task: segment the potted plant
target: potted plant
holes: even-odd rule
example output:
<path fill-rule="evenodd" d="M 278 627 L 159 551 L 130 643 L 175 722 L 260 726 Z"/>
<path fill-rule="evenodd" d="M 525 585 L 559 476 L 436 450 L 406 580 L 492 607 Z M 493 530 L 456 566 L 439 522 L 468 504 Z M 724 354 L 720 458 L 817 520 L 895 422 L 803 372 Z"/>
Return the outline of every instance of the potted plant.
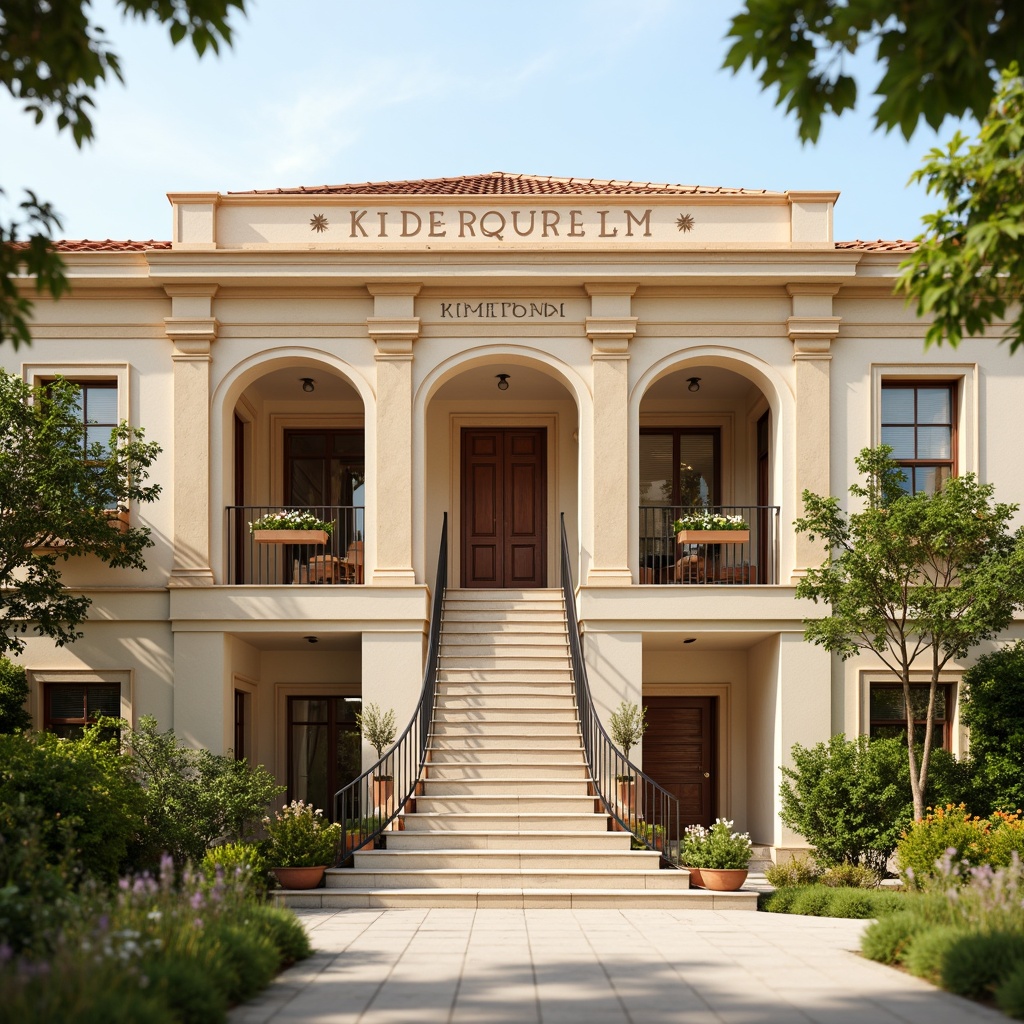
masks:
<path fill-rule="evenodd" d="M 613 712 L 610 719 L 611 735 L 614 742 L 623 752 L 625 761 L 628 762 L 631 749 L 640 741 L 648 726 L 646 719 L 647 706 L 641 709 L 637 704 L 621 701 L 617 710 Z M 620 808 L 624 813 L 624 817 L 641 817 L 642 809 L 637 805 L 635 778 L 632 774 L 617 774 L 616 779 L 618 786 L 618 799 Z"/>
<path fill-rule="evenodd" d="M 381 820 L 378 816 L 365 817 L 348 819 L 345 823 L 344 830 L 344 851 L 346 855 L 351 854 L 366 838 L 380 828 Z"/>
<path fill-rule="evenodd" d="M 383 757 L 383 752 L 394 743 L 396 731 L 395 713 L 393 709 L 383 712 L 375 703 L 368 703 L 361 713 L 356 714 L 357 725 L 363 737 L 375 750 L 379 762 Z M 387 817 L 392 813 L 394 784 L 393 774 L 375 774 L 373 778 L 373 794 L 374 812 Z"/>
<path fill-rule="evenodd" d="M 750 536 L 749 526 L 742 516 L 728 516 L 706 510 L 692 510 L 673 522 L 673 527 L 679 544 L 687 544 L 748 543 Z"/>
<path fill-rule="evenodd" d="M 733 821 L 718 818 L 709 830 L 700 825 L 690 825 L 685 828 L 680 854 L 683 867 L 690 871 L 691 883 L 707 889 L 719 891 L 734 891 L 741 888 L 747 877 L 752 844 L 748 833 L 733 832 Z"/>
<path fill-rule="evenodd" d="M 325 544 L 333 531 L 334 523 L 319 518 L 309 511 L 301 510 L 283 510 L 269 513 L 249 523 L 250 530 L 256 543 L 301 544 Z"/>
<path fill-rule="evenodd" d="M 634 838 L 633 849 L 643 849 L 652 848 L 660 851 L 664 849 L 664 843 L 665 829 L 663 825 L 645 822 L 641 817 L 636 823 L 633 832 Z"/>
<path fill-rule="evenodd" d="M 322 811 L 299 799 L 286 805 L 271 818 L 266 816 L 263 821 L 267 834 L 266 858 L 274 874 L 282 888 L 293 889 L 315 888 L 321 883 L 327 866 L 335 862 L 341 833 L 340 826 L 324 821 Z"/>

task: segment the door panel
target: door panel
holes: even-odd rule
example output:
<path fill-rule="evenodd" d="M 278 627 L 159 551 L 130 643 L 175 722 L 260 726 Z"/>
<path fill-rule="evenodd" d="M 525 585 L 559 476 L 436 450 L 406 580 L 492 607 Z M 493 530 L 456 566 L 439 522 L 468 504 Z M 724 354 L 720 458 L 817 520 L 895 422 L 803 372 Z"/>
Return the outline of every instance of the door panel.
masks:
<path fill-rule="evenodd" d="M 539 428 L 464 428 L 462 432 L 462 585 L 468 587 L 539 587 L 545 585 L 546 430 Z"/>
<path fill-rule="evenodd" d="M 643 770 L 680 801 L 680 814 L 683 825 L 700 824 L 708 827 L 714 822 L 717 765 L 714 748 L 716 697 L 653 697 L 644 699 L 649 726 L 643 740 Z"/>

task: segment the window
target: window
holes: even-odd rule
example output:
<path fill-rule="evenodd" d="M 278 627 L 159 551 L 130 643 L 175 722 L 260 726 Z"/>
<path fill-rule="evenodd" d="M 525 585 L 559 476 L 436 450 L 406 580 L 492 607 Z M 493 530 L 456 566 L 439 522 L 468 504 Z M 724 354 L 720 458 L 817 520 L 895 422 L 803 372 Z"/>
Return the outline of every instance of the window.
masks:
<path fill-rule="evenodd" d="M 236 760 L 242 760 L 250 757 L 251 731 L 251 704 L 252 696 L 248 691 L 235 688 L 234 693 L 233 754 Z"/>
<path fill-rule="evenodd" d="M 44 690 L 44 728 L 64 738 L 74 738 L 80 736 L 86 726 L 102 716 L 120 717 L 121 713 L 121 688 L 119 683 L 80 683 L 76 684 L 46 684 Z"/>
<path fill-rule="evenodd" d="M 334 794 L 361 774 L 361 738 L 354 716 L 362 707 L 360 698 L 330 697 L 325 696 L 307 697 L 288 697 L 288 800 L 301 799 L 324 811 L 325 817 L 334 819 Z"/>
<path fill-rule="evenodd" d="M 904 469 L 906 477 L 904 488 L 911 494 L 922 493 L 934 494 L 956 471 L 954 456 L 955 448 L 955 390 L 953 384 L 940 382 L 885 382 L 882 387 L 881 442 L 893 448 L 893 457 Z"/>
<path fill-rule="evenodd" d="M 872 739 L 884 737 L 906 737 L 907 721 L 902 684 L 872 683 L 870 687 L 870 735 Z M 948 684 L 940 684 L 936 691 L 934 722 L 934 744 L 951 750 L 953 706 L 952 686 Z M 916 742 L 923 742 L 925 731 L 929 689 L 928 684 L 912 684 L 911 689 L 911 699 L 914 717 L 914 734 Z"/>
<path fill-rule="evenodd" d="M 719 430 L 704 428 L 643 428 L 640 435 L 640 505 L 645 506 L 704 506 L 718 504 Z"/>

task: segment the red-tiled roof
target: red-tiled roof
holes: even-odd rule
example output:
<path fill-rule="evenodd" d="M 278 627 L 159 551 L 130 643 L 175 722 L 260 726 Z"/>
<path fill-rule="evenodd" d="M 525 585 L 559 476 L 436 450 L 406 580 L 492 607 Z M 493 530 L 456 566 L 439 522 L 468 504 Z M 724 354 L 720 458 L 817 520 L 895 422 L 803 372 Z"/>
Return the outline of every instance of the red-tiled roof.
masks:
<path fill-rule="evenodd" d="M 494 171 L 484 174 L 402 181 L 389 181 L 256 190 L 227 194 L 234 195 L 695 195 L 780 196 L 784 193 L 715 186 L 665 184 L 583 178 L 542 176 Z"/>
<path fill-rule="evenodd" d="M 835 243 L 835 249 L 883 252 L 914 252 L 918 247 L 917 242 L 912 240 L 896 240 L 888 241 L 879 239 L 874 241 L 866 240 L 841 241 Z"/>
<path fill-rule="evenodd" d="M 125 240 L 84 240 L 58 240 L 53 243 L 56 251 L 61 252 L 139 252 L 156 249 L 171 249 L 171 242 L 154 240 L 143 241 Z"/>

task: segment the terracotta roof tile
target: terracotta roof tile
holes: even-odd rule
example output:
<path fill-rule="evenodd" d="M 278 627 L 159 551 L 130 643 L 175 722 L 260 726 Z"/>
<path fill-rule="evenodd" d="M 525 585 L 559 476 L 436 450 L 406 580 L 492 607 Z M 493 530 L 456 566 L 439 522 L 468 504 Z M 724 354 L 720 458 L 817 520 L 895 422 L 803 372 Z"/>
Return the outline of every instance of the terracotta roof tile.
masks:
<path fill-rule="evenodd" d="M 401 181 L 389 181 L 257 190 L 229 193 L 229 195 L 699 195 L 780 196 L 784 193 L 715 186 L 664 184 L 582 178 L 542 176 L 495 171 L 487 173 L 463 176 Z"/>
<path fill-rule="evenodd" d="M 93 240 L 84 239 L 80 240 L 56 240 L 53 247 L 59 252 L 139 252 L 156 249 L 171 249 L 171 242 L 154 240 L 143 241 L 125 240 Z"/>
<path fill-rule="evenodd" d="M 835 249 L 881 252 L 914 252 L 918 247 L 918 242 L 911 240 L 893 240 L 889 241 L 880 239 L 875 241 L 867 240 L 842 241 L 835 243 Z"/>

